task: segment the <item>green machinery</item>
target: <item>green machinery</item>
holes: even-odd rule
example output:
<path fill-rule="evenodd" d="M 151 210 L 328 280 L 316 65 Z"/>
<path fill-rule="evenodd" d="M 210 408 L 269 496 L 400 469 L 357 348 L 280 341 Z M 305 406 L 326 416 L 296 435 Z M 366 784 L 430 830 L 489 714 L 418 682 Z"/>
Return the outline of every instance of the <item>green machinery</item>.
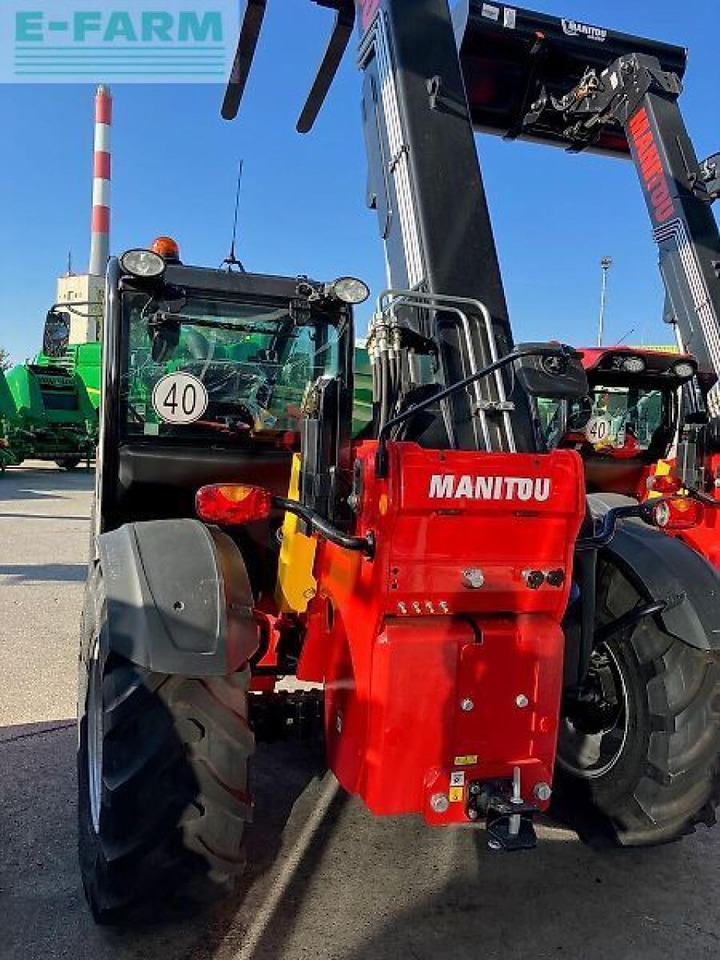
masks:
<path fill-rule="evenodd" d="M 0 472 L 4 472 L 7 467 L 16 465 L 24 459 L 25 444 L 15 403 L 4 373 L 0 369 Z"/>
<path fill-rule="evenodd" d="M 102 361 L 100 342 L 90 342 L 91 343 L 72 344 L 65 347 L 63 355 L 57 358 L 49 356 L 43 352 L 38 355 L 35 361 L 36 365 L 46 367 L 61 367 L 74 374 L 78 375 L 83 383 L 93 408 L 97 411 L 100 404 L 100 392 Z"/>
<path fill-rule="evenodd" d="M 362 340 L 356 342 L 354 362 L 354 390 L 353 413 L 353 436 L 359 436 L 372 420 L 373 414 L 373 385 L 371 364 L 366 345 L 366 341 Z"/>
<path fill-rule="evenodd" d="M 56 462 L 62 468 L 72 470 L 83 460 L 92 459 L 97 438 L 97 415 L 81 378 L 76 374 L 60 366 L 26 364 L 14 367 L 0 382 L 0 459 L 3 469 L 9 465 L 17 465 L 29 458 Z"/>

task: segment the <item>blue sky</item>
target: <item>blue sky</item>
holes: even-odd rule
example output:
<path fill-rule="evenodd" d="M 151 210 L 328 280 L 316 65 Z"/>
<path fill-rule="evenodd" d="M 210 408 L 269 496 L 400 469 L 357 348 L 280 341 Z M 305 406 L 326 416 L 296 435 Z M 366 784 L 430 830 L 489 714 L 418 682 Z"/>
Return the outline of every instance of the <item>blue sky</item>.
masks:
<path fill-rule="evenodd" d="M 241 118 L 232 125 L 220 120 L 221 87 L 116 85 L 115 89 L 113 252 L 148 243 L 158 233 L 170 233 L 180 241 L 186 262 L 218 265 L 228 250 L 237 159 L 245 158 L 240 255 L 248 269 L 276 273 L 307 273 L 322 279 L 350 273 L 366 278 L 376 294 L 384 283 L 383 257 L 374 215 L 364 208 L 365 160 L 359 113 L 360 77 L 349 55 L 313 134 L 300 138 L 293 127 L 325 42 L 330 14 L 304 0 L 272 0 Z M 667 342 L 667 332 L 660 320 L 663 297 L 644 203 L 631 164 L 591 156 L 575 157 L 547 148 L 479 137 L 477 143 L 489 198 L 516 339 L 558 338 L 577 344 L 592 342 L 598 318 L 600 257 L 613 256 L 606 343 L 613 343 L 634 327 L 630 341 Z M 42 322 L 71 248 L 77 272 L 84 271 L 88 259 L 92 154 L 93 86 L 4 86 L 0 86 L 0 114 L 3 133 L 0 154 L 0 342 L 20 361 L 40 348 Z M 720 127 L 715 99 L 717 68 L 716 0 L 689 0 L 680 7 L 672 0 L 537 0 L 536 8 L 603 26 L 688 45 L 691 62 L 682 101 L 687 122 L 701 158 L 720 148 Z"/>

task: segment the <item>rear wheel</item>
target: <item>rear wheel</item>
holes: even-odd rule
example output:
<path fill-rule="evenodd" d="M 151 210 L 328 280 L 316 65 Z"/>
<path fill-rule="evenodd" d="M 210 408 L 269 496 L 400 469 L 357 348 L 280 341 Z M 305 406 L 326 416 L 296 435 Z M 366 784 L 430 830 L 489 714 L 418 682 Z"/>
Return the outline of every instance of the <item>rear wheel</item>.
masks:
<path fill-rule="evenodd" d="M 80 463 L 82 459 L 81 457 L 69 456 L 56 461 L 57 466 L 67 471 L 75 470 Z"/>
<path fill-rule="evenodd" d="M 247 719 L 249 668 L 228 678 L 192 679 L 149 672 L 112 653 L 107 656 L 94 638 L 87 659 L 85 710 L 81 717 L 78 762 L 79 786 L 79 855 L 85 893 L 97 922 L 117 921 L 131 906 L 180 886 L 202 896 L 227 890 L 232 880 L 243 872 L 245 859 L 242 842 L 245 823 L 252 818 L 248 786 L 248 761 L 255 744 Z"/>
<path fill-rule="evenodd" d="M 718 769 L 720 758 L 720 659 L 716 653 L 694 649 L 666 632 L 657 619 L 647 616 L 626 634 L 616 637 L 595 650 L 584 697 L 565 711 L 560 728 L 556 782 L 561 815 L 581 831 L 593 821 L 621 845 L 648 845 L 672 841 L 691 831 L 697 823 L 715 823 L 715 808 L 720 800 Z M 601 581 L 600 599 L 605 620 L 611 620 L 633 607 L 641 598 L 617 568 L 606 566 Z"/>

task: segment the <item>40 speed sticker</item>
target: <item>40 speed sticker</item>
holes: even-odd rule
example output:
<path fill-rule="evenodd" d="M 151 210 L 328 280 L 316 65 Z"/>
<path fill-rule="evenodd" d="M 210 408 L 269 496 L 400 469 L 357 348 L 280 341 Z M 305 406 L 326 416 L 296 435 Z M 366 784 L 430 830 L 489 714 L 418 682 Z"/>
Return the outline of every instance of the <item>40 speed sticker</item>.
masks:
<path fill-rule="evenodd" d="M 585 434 L 588 441 L 593 444 L 602 443 L 609 439 L 612 425 L 610 418 L 602 416 L 594 416 L 589 421 L 586 427 Z"/>
<path fill-rule="evenodd" d="M 176 372 L 162 377 L 155 385 L 152 396 L 152 406 L 159 417 L 165 422 L 171 424 L 190 424 L 200 419 L 206 411 L 209 400 L 207 389 L 200 379 L 188 373 Z"/>

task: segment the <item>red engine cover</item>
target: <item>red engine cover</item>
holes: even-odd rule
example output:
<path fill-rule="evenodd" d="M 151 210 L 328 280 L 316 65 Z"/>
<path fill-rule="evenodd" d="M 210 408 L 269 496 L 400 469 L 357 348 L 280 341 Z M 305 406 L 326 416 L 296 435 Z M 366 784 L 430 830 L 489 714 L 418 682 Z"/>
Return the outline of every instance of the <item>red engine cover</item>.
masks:
<path fill-rule="evenodd" d="M 523 789 L 527 799 L 537 781 L 549 781 L 553 768 L 562 675 L 563 634 L 559 625 L 568 602 L 574 544 L 585 509 L 582 462 L 573 451 L 558 451 L 548 456 L 429 451 L 408 443 L 389 445 L 388 479 L 375 477 L 376 443 L 365 443 L 357 451 L 363 479 L 358 530 L 375 536 L 376 553 L 372 561 L 322 541 L 315 562 L 319 591 L 309 610 L 308 631 L 298 676 L 326 682 L 327 733 L 330 762 L 344 787 L 361 795 L 374 813 L 423 812 L 432 823 L 465 819 L 464 790 L 471 779 L 508 777 L 515 765 L 523 769 Z M 452 797 L 449 809 L 437 815 L 428 802 L 438 791 Z"/>

